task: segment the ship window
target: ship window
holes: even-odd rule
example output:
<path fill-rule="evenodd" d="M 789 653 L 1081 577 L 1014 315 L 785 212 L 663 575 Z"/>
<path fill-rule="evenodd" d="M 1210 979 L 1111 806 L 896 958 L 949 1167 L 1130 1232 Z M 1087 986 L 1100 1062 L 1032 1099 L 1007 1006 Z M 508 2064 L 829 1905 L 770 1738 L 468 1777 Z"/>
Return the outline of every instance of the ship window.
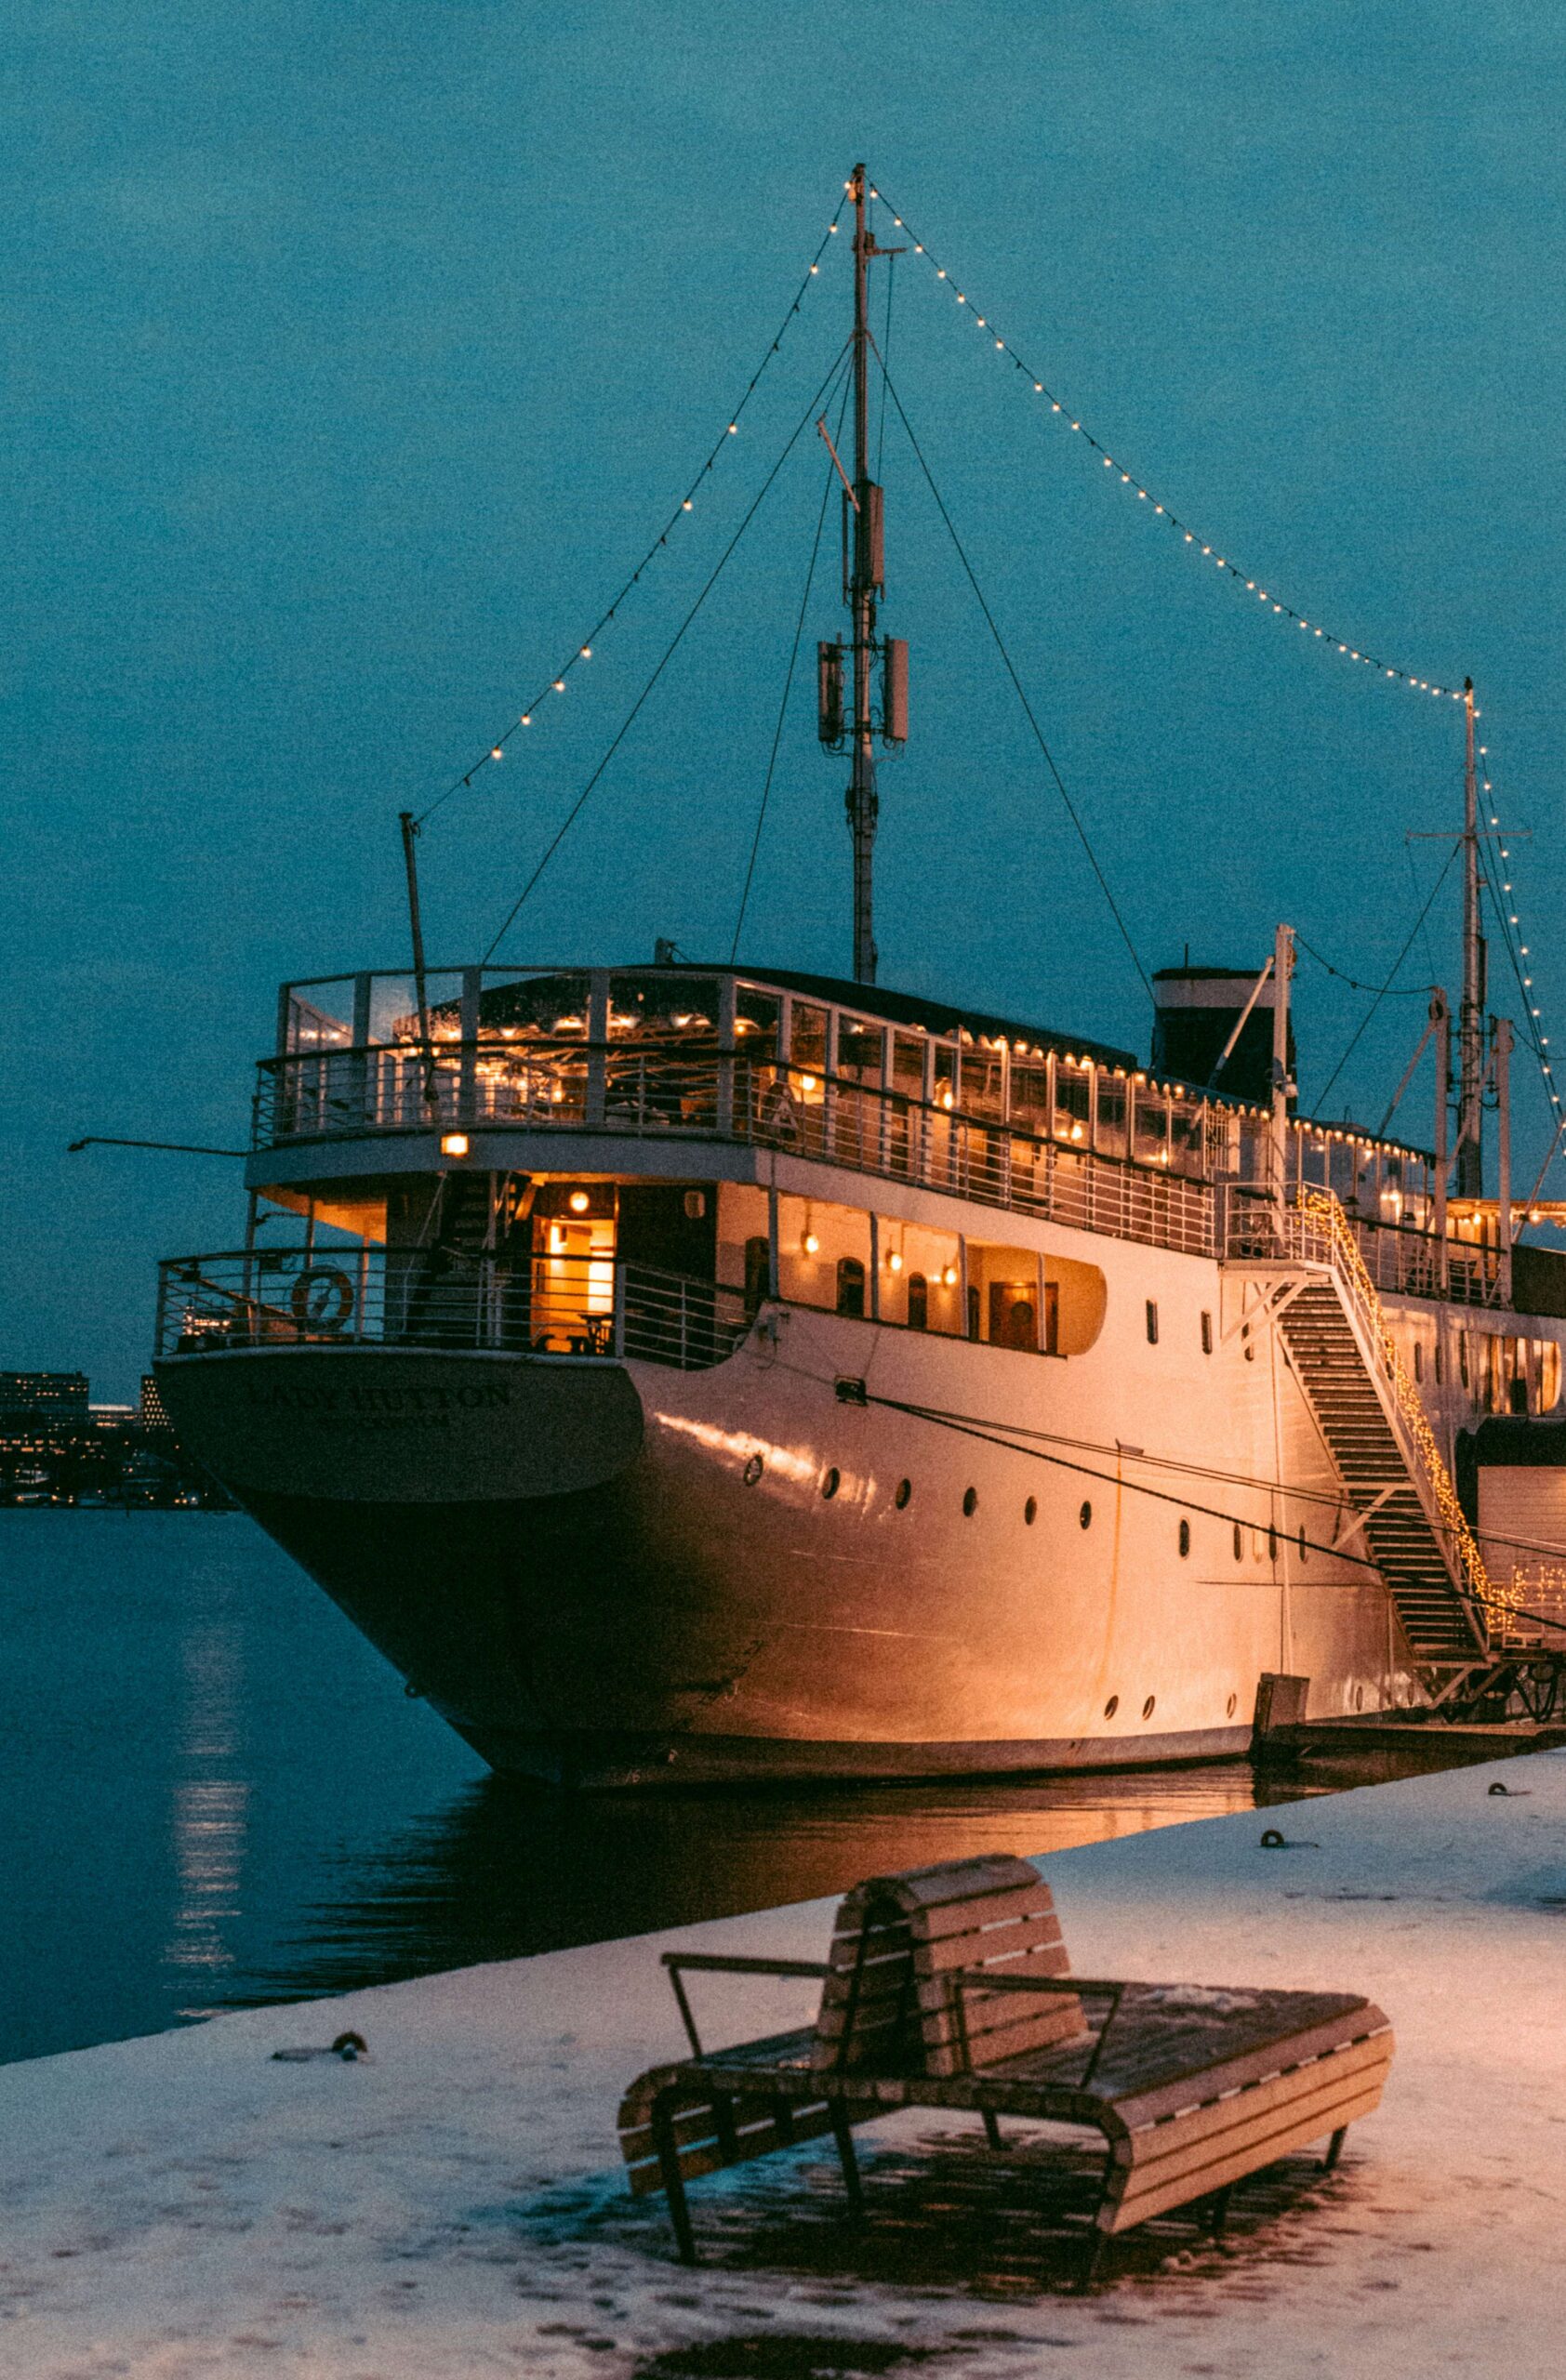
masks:
<path fill-rule="evenodd" d="M 865 1310 L 866 1271 L 864 1263 L 856 1257 L 843 1257 L 839 1260 L 836 1270 L 836 1310 L 840 1316 L 863 1317 Z"/>
<path fill-rule="evenodd" d="M 1226 1715 L 1232 1718 L 1236 1712 L 1238 1698 L 1236 1694 L 1231 1693 L 1228 1698 L 1226 1708 Z"/>
<path fill-rule="evenodd" d="M 1302 1565 L 1307 1560 L 1307 1545 L 1305 1527 L 1303 1523 L 1299 1526 L 1297 1537 L 1298 1550 Z"/>
<path fill-rule="evenodd" d="M 1214 1343 L 1213 1317 L 1211 1312 L 1203 1310 L 1201 1316 L 1201 1350 L 1204 1355 L 1212 1355 Z"/>
<path fill-rule="evenodd" d="M 1085 1531 L 1092 1526 L 1093 1509 L 1091 1502 L 1084 1501 L 1080 1507 L 1079 1521 L 1081 1528 Z"/>
<path fill-rule="evenodd" d="M 980 1303 L 979 1291 L 976 1285 L 971 1285 L 967 1291 L 967 1335 L 970 1340 L 977 1342 L 980 1337 Z"/>
<path fill-rule="evenodd" d="M 901 1510 L 906 1508 L 911 1498 L 911 1481 L 906 1477 L 899 1481 L 894 1499 L 896 1509 Z"/>
<path fill-rule="evenodd" d="M 1414 1381 L 1419 1383 L 1423 1378 L 1423 1347 L 1419 1341 L 1415 1340 L 1413 1349 L 1413 1369 Z"/>
<path fill-rule="evenodd" d="M 1178 1526 L 1178 1550 L 1182 1559 L 1189 1556 L 1191 1543 L 1191 1533 L 1189 1520 L 1182 1517 Z"/>
<path fill-rule="evenodd" d="M 1054 1126 L 1055 1138 L 1077 1146 L 1086 1143 L 1091 1130 L 1093 1102 L 1093 1077 L 1091 1065 L 1075 1066 L 1064 1059 L 1056 1062 Z"/>
<path fill-rule="evenodd" d="M 1156 1705 L 1156 1696 L 1149 1695 L 1145 1701 L 1142 1710 L 1142 1716 L 1145 1721 L 1152 1715 Z"/>
<path fill-rule="evenodd" d="M 1146 1301 L 1146 1327 L 1148 1342 L 1155 1345 L 1159 1339 L 1159 1308 L 1156 1301 L 1149 1300 Z"/>
<path fill-rule="evenodd" d="M 1032 1527 L 1037 1517 L 1037 1498 L 1029 1496 L 1025 1502 L 1024 1511 L 1025 1526 Z"/>
<path fill-rule="evenodd" d="M 770 1244 L 766 1236 L 754 1236 L 746 1240 L 744 1250 L 744 1309 L 748 1318 L 753 1318 L 770 1288 Z"/>
<path fill-rule="evenodd" d="M 1233 1557 L 1238 1562 L 1243 1559 L 1243 1545 L 1241 1526 L 1236 1522 L 1233 1526 Z"/>
<path fill-rule="evenodd" d="M 962 1512 L 965 1517 L 972 1517 L 977 1509 L 978 1500 L 976 1488 L 971 1486 L 965 1490 L 962 1500 Z"/>
<path fill-rule="evenodd" d="M 907 1289 L 907 1320 L 909 1328 L 921 1330 L 928 1329 L 928 1302 L 929 1292 L 927 1276 L 921 1272 L 909 1275 Z"/>
<path fill-rule="evenodd" d="M 1275 1526 L 1269 1526 L 1267 1532 L 1267 1553 L 1269 1561 L 1276 1562 L 1278 1555 L 1278 1532 Z"/>
<path fill-rule="evenodd" d="M 1118 1696 L 1110 1696 L 1104 1708 L 1104 1718 L 1108 1719 L 1113 1717 L 1118 1709 Z"/>
<path fill-rule="evenodd" d="M 824 1474 L 821 1485 L 821 1493 L 823 1500 L 829 1501 L 836 1495 L 841 1482 L 839 1470 L 835 1467 L 830 1467 Z"/>
<path fill-rule="evenodd" d="M 1538 1345 L 1537 1409 L 1541 1414 L 1552 1411 L 1559 1402 L 1561 1383 L 1561 1357 L 1559 1345 L 1552 1341 L 1543 1341 Z"/>
<path fill-rule="evenodd" d="M 1124 1157 L 1127 1146 L 1127 1081 L 1125 1076 L 1101 1071 L 1097 1078 L 1095 1145 L 1100 1153 L 1112 1157 Z"/>
<path fill-rule="evenodd" d="M 1438 1335 L 1434 1350 L 1434 1380 L 1437 1386 L 1442 1385 L 1444 1369 L 1441 1340 Z"/>

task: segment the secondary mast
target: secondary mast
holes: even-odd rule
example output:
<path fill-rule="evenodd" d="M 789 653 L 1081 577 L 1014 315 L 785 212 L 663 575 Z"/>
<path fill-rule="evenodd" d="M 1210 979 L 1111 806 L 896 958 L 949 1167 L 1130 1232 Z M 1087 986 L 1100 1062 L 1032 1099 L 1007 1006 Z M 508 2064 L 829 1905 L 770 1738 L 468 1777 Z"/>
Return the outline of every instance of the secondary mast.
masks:
<path fill-rule="evenodd" d="M 1456 1189 L 1458 1197 L 1478 1198 L 1483 1196 L 1482 1094 L 1485 1071 L 1484 1042 L 1486 988 L 1486 948 L 1480 930 L 1480 839 L 1475 734 L 1476 708 L 1471 677 L 1465 681 L 1465 722 L 1466 726 L 1463 945 L 1463 980 L 1458 1023 L 1459 1086 Z"/>

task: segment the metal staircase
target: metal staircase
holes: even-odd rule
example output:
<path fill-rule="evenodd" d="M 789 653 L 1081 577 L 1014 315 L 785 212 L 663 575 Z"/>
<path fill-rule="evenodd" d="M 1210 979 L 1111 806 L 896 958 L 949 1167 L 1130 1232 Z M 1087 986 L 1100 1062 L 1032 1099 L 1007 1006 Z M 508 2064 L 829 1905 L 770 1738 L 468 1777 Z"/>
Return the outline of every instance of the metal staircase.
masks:
<path fill-rule="evenodd" d="M 1235 1268 L 1257 1280 L 1264 1310 L 1273 1318 L 1353 1507 L 1354 1523 L 1392 1598 L 1416 1665 L 1434 1698 L 1440 1699 L 1490 1658 L 1485 1613 L 1493 1599 L 1489 1580 L 1413 1383 L 1407 1376 L 1346 1214 L 1328 1194 L 1306 1190 L 1278 1222 L 1273 1254 L 1264 1257 L 1256 1244 L 1254 1210 L 1247 1220 L 1247 1260 Z"/>

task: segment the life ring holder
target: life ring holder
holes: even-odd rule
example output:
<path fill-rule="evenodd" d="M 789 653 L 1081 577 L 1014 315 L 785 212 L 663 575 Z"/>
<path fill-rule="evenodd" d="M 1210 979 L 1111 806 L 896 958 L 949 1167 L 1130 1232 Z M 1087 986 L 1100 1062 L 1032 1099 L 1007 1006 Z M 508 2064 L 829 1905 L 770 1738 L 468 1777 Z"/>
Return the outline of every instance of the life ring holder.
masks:
<path fill-rule="evenodd" d="M 296 1279 L 290 1296 L 290 1307 L 295 1322 L 302 1331 L 336 1335 L 341 1331 L 352 1314 L 354 1302 L 353 1286 L 348 1276 L 338 1266 L 314 1264 L 306 1268 Z M 319 1292 L 329 1296 L 330 1306 L 314 1302 Z"/>

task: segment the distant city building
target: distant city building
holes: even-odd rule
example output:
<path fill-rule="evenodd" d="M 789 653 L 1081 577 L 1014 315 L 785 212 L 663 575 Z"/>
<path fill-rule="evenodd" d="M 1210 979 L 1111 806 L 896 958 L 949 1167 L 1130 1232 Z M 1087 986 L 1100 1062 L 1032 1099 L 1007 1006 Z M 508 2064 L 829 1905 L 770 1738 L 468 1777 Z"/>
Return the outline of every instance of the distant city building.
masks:
<path fill-rule="evenodd" d="M 139 1411 L 141 1426 L 148 1431 L 165 1431 L 172 1429 L 154 1375 L 143 1375 L 140 1384 Z"/>
<path fill-rule="evenodd" d="M 139 1422 L 139 1408 L 129 1405 L 94 1403 L 89 1406 L 88 1416 L 91 1425 L 97 1429 L 114 1430 L 128 1428 Z"/>
<path fill-rule="evenodd" d="M 86 1422 L 89 1409 L 89 1382 L 83 1372 L 0 1371 L 0 1416 L 24 1416 L 44 1421 Z"/>

